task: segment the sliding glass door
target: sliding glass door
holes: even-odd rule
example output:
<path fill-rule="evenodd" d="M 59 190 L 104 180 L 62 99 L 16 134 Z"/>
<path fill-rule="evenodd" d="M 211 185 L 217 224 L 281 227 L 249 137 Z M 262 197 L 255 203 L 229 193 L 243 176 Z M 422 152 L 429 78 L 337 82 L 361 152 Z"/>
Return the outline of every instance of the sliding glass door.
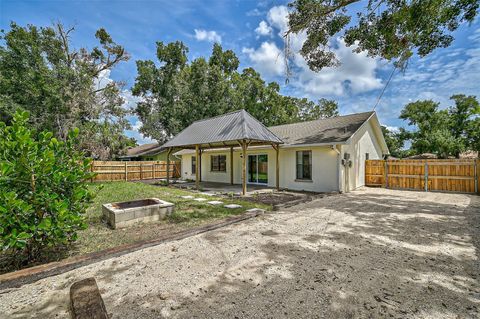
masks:
<path fill-rule="evenodd" d="M 268 155 L 263 154 L 261 155 L 248 155 L 248 182 L 258 184 L 268 184 Z"/>

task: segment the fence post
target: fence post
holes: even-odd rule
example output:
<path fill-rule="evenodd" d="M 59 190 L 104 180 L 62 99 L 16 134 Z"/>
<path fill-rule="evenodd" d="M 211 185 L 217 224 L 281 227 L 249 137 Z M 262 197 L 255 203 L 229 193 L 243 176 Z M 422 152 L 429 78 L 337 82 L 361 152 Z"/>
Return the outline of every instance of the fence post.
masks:
<path fill-rule="evenodd" d="M 90 170 L 92 174 L 94 171 L 94 162 L 95 162 L 93 159 L 90 165 Z M 91 184 L 93 181 L 93 175 L 90 179 Z"/>
<path fill-rule="evenodd" d="M 428 192 L 428 162 L 425 162 L 425 170 L 424 174 L 425 184 L 424 189 L 425 187 L 425 192 Z"/>
<path fill-rule="evenodd" d="M 125 181 L 128 181 L 128 174 L 127 161 L 125 161 L 124 173 L 125 175 Z"/>
<path fill-rule="evenodd" d="M 156 162 L 153 162 L 152 166 L 153 174 L 152 172 L 153 176 L 152 175 L 153 179 L 156 179 L 156 171 L 155 173 L 156 167 Z"/>
<path fill-rule="evenodd" d="M 140 162 L 140 180 L 144 179 L 143 178 L 143 163 Z"/>
<path fill-rule="evenodd" d="M 385 164 L 384 169 L 385 170 L 384 174 L 385 178 L 384 176 L 385 182 L 385 188 L 388 188 L 388 160 L 385 160 Z"/>
<path fill-rule="evenodd" d="M 478 168 L 477 161 L 479 160 L 475 159 L 474 160 L 474 187 L 475 193 L 478 193 Z"/>

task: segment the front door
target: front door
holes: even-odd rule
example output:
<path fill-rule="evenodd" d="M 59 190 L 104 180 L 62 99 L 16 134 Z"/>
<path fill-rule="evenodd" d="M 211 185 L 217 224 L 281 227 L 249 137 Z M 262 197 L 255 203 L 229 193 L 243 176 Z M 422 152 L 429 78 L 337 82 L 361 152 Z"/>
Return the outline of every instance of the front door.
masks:
<path fill-rule="evenodd" d="M 248 155 L 248 182 L 256 184 L 268 184 L 268 155 L 264 154 L 259 155 Z"/>

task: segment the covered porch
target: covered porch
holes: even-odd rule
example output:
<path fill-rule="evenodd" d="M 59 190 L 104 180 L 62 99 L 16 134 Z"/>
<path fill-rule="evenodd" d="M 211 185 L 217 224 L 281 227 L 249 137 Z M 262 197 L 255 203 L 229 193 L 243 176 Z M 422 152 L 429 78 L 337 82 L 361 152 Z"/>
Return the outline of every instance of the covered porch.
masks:
<path fill-rule="evenodd" d="M 279 189 L 280 181 L 279 183 L 280 175 L 279 146 L 284 142 L 245 110 L 240 110 L 234 112 L 208 119 L 197 121 L 193 123 L 172 139 L 162 146 L 167 149 L 168 154 L 167 158 L 174 152 L 184 149 L 188 149 L 195 150 L 195 187 L 200 190 L 202 157 L 201 156 L 203 151 L 211 149 L 229 149 L 230 168 L 234 166 L 234 149 L 240 149 L 241 169 L 241 195 L 247 195 L 247 152 L 251 146 L 261 146 L 270 145 L 275 152 L 275 166 L 276 188 Z M 218 163 L 213 164 L 211 169 L 217 169 L 225 173 L 227 164 L 223 157 Z M 234 187 L 234 180 L 239 177 L 234 176 L 234 170 L 230 169 L 230 186 Z M 258 185 L 250 185 L 248 187 L 254 188 Z"/>

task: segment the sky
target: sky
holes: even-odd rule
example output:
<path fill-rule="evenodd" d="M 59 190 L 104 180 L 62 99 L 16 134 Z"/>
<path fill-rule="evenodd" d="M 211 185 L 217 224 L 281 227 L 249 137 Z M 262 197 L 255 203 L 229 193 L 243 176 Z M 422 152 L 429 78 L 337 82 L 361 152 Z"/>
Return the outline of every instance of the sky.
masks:
<path fill-rule="evenodd" d="M 128 92 L 136 78 L 135 60 L 155 60 L 156 41 L 170 42 L 181 40 L 189 47 L 189 59 L 210 55 L 213 43 L 220 42 L 223 48 L 232 50 L 239 56 L 241 69 L 252 66 L 261 73 L 265 81 L 275 81 L 280 84 L 282 94 L 313 99 L 326 98 L 338 101 L 341 115 L 372 110 L 393 69 L 393 65 L 387 61 L 367 57 L 365 53 L 353 53 L 351 48 L 345 46 L 340 36 L 333 38 L 331 44 L 341 63 L 341 67 L 325 69 L 316 73 L 310 70 L 298 51 L 306 35 L 301 34 L 291 37 L 290 42 L 293 54 L 291 65 L 293 72 L 286 84 L 283 34 L 287 28 L 288 1 L 220 0 L 195 1 L 131 0 L 0 0 L 0 29 L 8 30 L 12 20 L 21 25 L 49 26 L 56 22 L 75 27 L 72 42 L 74 48 L 86 47 L 91 49 L 98 44 L 94 36 L 96 29 L 105 28 L 117 43 L 123 45 L 131 56 L 130 60 L 119 65 L 109 73 L 105 73 L 103 81 L 121 81 L 125 83 L 124 97 L 126 107 L 133 108 L 137 99 Z M 438 49 L 424 59 L 417 56 L 412 58 L 406 71 L 395 73 L 376 109 L 380 122 L 393 130 L 408 124 L 398 118 L 403 105 L 421 99 L 431 99 L 439 102 L 442 108 L 451 106 L 449 97 L 454 94 L 480 95 L 480 18 L 470 25 L 463 25 L 454 33 L 455 39 L 451 47 Z M 141 144 L 152 141 L 138 132 L 141 122 L 134 116 L 129 116 L 133 129 L 125 132 Z"/>

